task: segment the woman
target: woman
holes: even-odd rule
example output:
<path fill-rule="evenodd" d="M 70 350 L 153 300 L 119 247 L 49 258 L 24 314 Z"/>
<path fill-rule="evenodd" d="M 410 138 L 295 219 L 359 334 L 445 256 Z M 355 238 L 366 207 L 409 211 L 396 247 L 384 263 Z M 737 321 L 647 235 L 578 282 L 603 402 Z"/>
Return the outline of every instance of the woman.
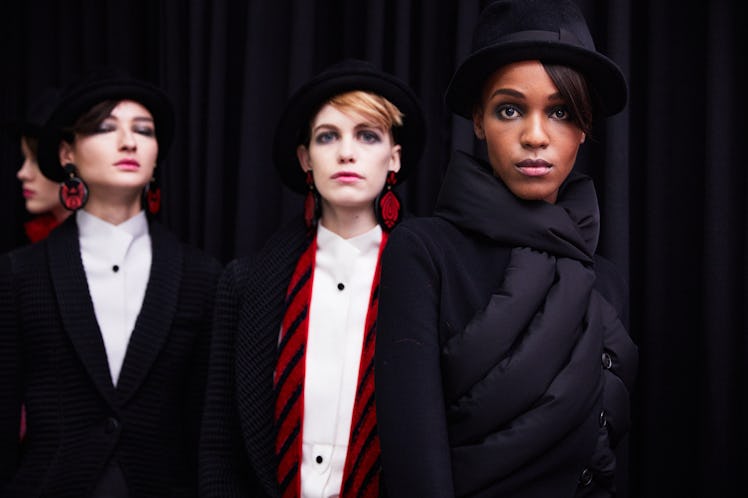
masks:
<path fill-rule="evenodd" d="M 51 231 L 71 214 L 59 201 L 59 185 L 45 177 L 40 171 L 37 158 L 38 152 L 38 143 L 41 127 L 53 109 L 58 99 L 59 91 L 53 88 L 48 88 L 38 96 L 29 108 L 25 118 L 12 124 L 10 128 L 13 136 L 19 140 L 23 159 L 21 166 L 16 175 L 22 186 L 22 191 L 25 202 L 25 209 L 33 217 L 24 223 L 24 230 L 29 242 L 33 243 L 46 238 Z M 22 407 L 20 433 L 21 440 L 25 435 L 25 412 Z"/>
<path fill-rule="evenodd" d="M 475 135 L 486 143 L 488 162 L 459 152 L 451 159 L 433 217 L 406 221 L 393 232 L 383 256 L 376 364 L 377 400 L 385 487 L 390 497 L 530 497 L 613 496 L 615 461 L 613 449 L 629 428 L 629 400 L 638 354 L 624 327 L 627 290 L 609 263 L 595 255 L 599 216 L 592 180 L 572 171 L 578 150 L 590 132 L 591 117 L 615 114 L 626 105 L 626 83 L 615 63 L 596 51 L 581 13 L 570 0 L 501 0 L 487 6 L 478 19 L 472 54 L 458 67 L 445 97 L 455 113 L 473 120 Z"/>
<path fill-rule="evenodd" d="M 42 125 L 49 115 L 57 100 L 59 92 L 55 89 L 50 88 L 41 94 L 30 107 L 25 119 L 13 127 L 15 132 L 19 136 L 23 162 L 16 175 L 22 186 L 26 209 L 33 217 L 24 224 L 24 230 L 30 242 L 36 242 L 46 237 L 52 229 L 58 225 L 68 217 L 70 213 L 59 201 L 59 184 L 46 178 L 40 171 L 37 158 L 38 142 Z"/>
<path fill-rule="evenodd" d="M 39 145 L 40 168 L 46 177 L 61 184 L 61 197 L 67 208 L 77 211 L 44 240 L 0 257 L 0 464 L 0 494 L 5 497 L 50 496 L 134 497 L 195 496 L 198 436 L 206 369 L 213 296 L 221 268 L 215 260 L 183 244 L 159 224 L 147 218 L 142 206 L 143 191 L 152 181 L 157 162 L 165 156 L 173 133 L 173 112 L 166 95 L 155 87 L 112 70 L 91 74 L 66 88 L 43 130 Z M 23 451 L 19 451 L 17 435 L 21 402 L 27 409 L 27 434 Z"/>
<path fill-rule="evenodd" d="M 304 216 L 294 220 L 271 238 L 255 258 L 239 259 L 228 266 L 219 286 L 201 450 L 201 496 L 294 496 L 317 497 L 379 496 L 379 448 L 374 411 L 372 361 L 378 293 L 378 261 L 389 231 L 400 218 L 399 203 L 390 189 L 413 170 L 423 146 L 424 122 L 416 97 L 404 83 L 362 61 L 348 60 L 332 66 L 301 87 L 290 99 L 275 132 L 274 161 L 284 183 L 295 191 L 307 193 Z"/>

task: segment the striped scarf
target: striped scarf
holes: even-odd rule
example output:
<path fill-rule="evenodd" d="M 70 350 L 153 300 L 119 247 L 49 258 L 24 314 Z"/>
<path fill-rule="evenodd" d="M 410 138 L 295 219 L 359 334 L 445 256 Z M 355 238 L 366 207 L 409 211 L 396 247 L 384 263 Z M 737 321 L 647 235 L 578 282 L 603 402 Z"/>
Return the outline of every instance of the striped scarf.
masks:
<path fill-rule="evenodd" d="M 286 298 L 286 310 L 283 317 L 278 361 L 275 372 L 275 419 L 277 432 L 275 449 L 278 463 L 277 476 L 281 496 L 287 498 L 300 496 L 300 466 L 302 450 L 302 431 L 303 423 L 305 355 L 317 244 L 315 236 L 300 258 L 290 281 Z M 351 424 L 351 429 L 343 474 L 341 498 L 358 497 L 378 497 L 381 465 L 379 440 L 377 432 L 374 393 L 374 357 L 377 315 L 379 298 L 380 257 L 387 240 L 387 234 L 383 232 L 372 287 L 369 307 L 365 322 L 365 331 L 358 376 L 358 382 Z"/>

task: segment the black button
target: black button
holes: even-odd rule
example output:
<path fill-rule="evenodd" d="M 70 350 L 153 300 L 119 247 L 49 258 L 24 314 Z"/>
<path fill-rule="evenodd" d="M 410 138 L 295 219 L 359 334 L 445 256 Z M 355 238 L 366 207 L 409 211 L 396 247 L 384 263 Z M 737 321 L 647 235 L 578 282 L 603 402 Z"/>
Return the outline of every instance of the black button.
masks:
<path fill-rule="evenodd" d="M 338 290 L 342 291 L 343 289 L 344 291 L 345 285 L 342 283 L 338 283 L 337 286 Z"/>
<path fill-rule="evenodd" d="M 119 271 L 119 267 L 118 265 L 114 265 L 112 268 L 112 271 L 116 273 L 117 272 Z"/>
<path fill-rule="evenodd" d="M 612 366 L 612 360 L 611 356 L 607 352 L 603 352 L 601 357 L 602 365 L 604 369 L 610 369 Z"/>
<path fill-rule="evenodd" d="M 585 487 L 589 485 L 592 481 L 592 472 L 587 468 L 585 468 L 580 475 L 579 480 L 579 485 Z"/>
<path fill-rule="evenodd" d="M 599 419 L 599 423 L 600 427 L 606 427 L 607 425 L 607 417 L 605 412 L 604 410 L 600 412 Z"/>
<path fill-rule="evenodd" d="M 119 425 L 117 419 L 111 417 L 106 420 L 105 425 L 105 433 L 110 434 L 114 432 L 118 429 Z"/>
<path fill-rule="evenodd" d="M 319 455 L 315 458 L 316 463 L 321 464 L 323 461 L 323 457 Z"/>

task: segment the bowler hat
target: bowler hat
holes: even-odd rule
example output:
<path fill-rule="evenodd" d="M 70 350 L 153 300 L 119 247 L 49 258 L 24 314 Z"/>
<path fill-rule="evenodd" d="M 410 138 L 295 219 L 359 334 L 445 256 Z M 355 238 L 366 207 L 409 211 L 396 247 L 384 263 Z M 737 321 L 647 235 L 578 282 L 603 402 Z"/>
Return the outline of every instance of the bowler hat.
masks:
<path fill-rule="evenodd" d="M 59 144 L 68 128 L 74 125 L 75 121 L 97 104 L 109 100 L 133 100 L 146 107 L 153 116 L 156 135 L 159 146 L 158 160 L 161 161 L 165 156 L 173 137 L 174 125 L 174 113 L 172 105 L 164 92 L 151 83 L 137 79 L 117 68 L 106 68 L 96 70 L 71 83 L 61 91 L 60 100 L 42 129 L 40 137 L 38 158 L 41 171 L 48 178 L 54 181 L 62 181 L 65 177 L 65 172 L 59 161 Z"/>
<path fill-rule="evenodd" d="M 401 168 L 397 174 L 398 180 L 404 180 L 418 162 L 424 146 L 425 134 L 425 121 L 419 101 L 414 93 L 404 82 L 393 76 L 377 69 L 370 62 L 354 59 L 347 59 L 330 66 L 299 88 L 290 98 L 275 130 L 274 145 L 274 162 L 284 184 L 293 190 L 302 193 L 306 190 L 305 176 L 297 158 L 296 149 L 304 140 L 311 120 L 321 107 L 334 96 L 351 91 L 364 91 L 373 93 L 385 98 L 397 107 L 404 115 L 402 127 L 393 127 L 393 134 L 395 142 L 402 145 L 401 160 Z"/>
<path fill-rule="evenodd" d="M 8 130 L 16 135 L 21 136 L 39 138 L 42 127 L 57 104 L 59 97 L 59 89 L 53 87 L 49 87 L 45 89 L 33 99 L 24 116 L 6 124 Z"/>
<path fill-rule="evenodd" d="M 484 82 L 492 73 L 505 64 L 525 60 L 539 60 L 544 63 L 566 65 L 578 71 L 585 76 L 598 112 L 604 116 L 612 115 L 622 110 L 627 100 L 627 87 L 624 75 L 616 63 L 597 51 L 582 13 L 572 0 L 498 0 L 483 8 L 473 35 L 472 52 L 460 65 L 453 76 L 446 93 L 446 102 L 454 113 L 471 119 L 474 105 L 479 100 Z"/>

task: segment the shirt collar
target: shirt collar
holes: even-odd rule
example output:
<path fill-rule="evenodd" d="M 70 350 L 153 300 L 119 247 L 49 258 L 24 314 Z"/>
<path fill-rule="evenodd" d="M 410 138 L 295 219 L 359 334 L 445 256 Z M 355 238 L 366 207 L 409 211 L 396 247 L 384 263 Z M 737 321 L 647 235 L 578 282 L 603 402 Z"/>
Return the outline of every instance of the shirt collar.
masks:
<path fill-rule="evenodd" d="M 374 251 L 378 251 L 382 236 L 382 232 L 381 228 L 378 224 L 368 231 L 354 237 L 346 239 L 331 231 L 325 228 L 322 224 L 318 224 L 317 231 L 317 246 L 321 249 L 327 249 L 335 246 L 339 246 L 343 245 L 355 249 L 360 253 L 365 254 Z"/>
<path fill-rule="evenodd" d="M 82 250 L 95 254 L 106 259 L 122 260 L 133 242 L 141 237 L 148 235 L 148 223 L 144 210 L 122 223 L 117 225 L 112 224 L 93 215 L 84 210 L 77 210 L 76 215 L 76 222 L 78 226 L 79 236 Z"/>

